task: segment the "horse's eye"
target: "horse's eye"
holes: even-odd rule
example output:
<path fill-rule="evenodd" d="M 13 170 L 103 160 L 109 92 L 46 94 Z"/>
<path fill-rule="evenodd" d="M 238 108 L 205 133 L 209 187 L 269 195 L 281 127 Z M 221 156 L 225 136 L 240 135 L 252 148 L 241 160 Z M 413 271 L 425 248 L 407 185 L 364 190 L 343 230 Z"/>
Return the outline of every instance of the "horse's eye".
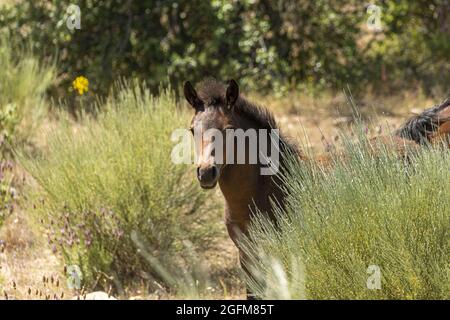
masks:
<path fill-rule="evenodd" d="M 222 129 L 224 131 L 228 130 L 232 130 L 236 129 L 232 126 L 227 126 Z"/>

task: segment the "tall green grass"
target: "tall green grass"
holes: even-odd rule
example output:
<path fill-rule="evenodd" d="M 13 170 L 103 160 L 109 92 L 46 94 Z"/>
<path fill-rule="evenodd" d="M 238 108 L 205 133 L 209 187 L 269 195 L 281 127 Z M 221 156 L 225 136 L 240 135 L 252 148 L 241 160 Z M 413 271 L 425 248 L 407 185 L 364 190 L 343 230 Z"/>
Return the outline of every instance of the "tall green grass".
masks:
<path fill-rule="evenodd" d="M 47 105 L 45 99 L 45 93 L 55 79 L 56 74 L 54 66 L 48 65 L 44 65 L 35 58 L 29 49 L 25 48 L 18 48 L 14 47 L 13 42 L 9 37 L 2 36 L 0 39 L 0 154 L 9 153 L 11 145 L 18 145 L 29 144 L 33 139 L 34 135 L 41 124 L 44 117 L 47 111 Z"/>
<path fill-rule="evenodd" d="M 68 265 L 75 264 L 81 267 L 85 286 L 89 288 L 98 287 L 106 288 L 113 283 L 119 291 L 127 284 L 143 282 L 151 288 L 164 287 L 169 290 L 178 290 L 182 284 L 171 280 L 193 269 L 188 251 L 202 252 L 206 248 L 215 232 L 215 200 L 206 202 L 208 194 L 201 192 L 195 180 L 191 166 L 173 164 L 170 158 L 173 143 L 170 139 L 172 131 L 177 128 L 186 128 L 189 122 L 188 115 L 179 108 L 172 93 L 167 90 L 157 97 L 152 96 L 147 89 L 134 83 L 121 85 L 99 109 L 102 109 L 95 117 L 86 116 L 78 123 L 74 125 L 67 119 L 48 138 L 48 153 L 38 158 L 22 157 L 22 163 L 39 184 L 41 192 L 35 194 L 36 216 L 44 221 L 49 241 L 57 251 L 62 252 Z M 191 286 L 199 285 L 198 281 L 192 281 Z"/>
<path fill-rule="evenodd" d="M 449 299 L 449 282 L 450 180 L 450 152 L 446 149 L 423 149 L 406 163 L 385 149 L 376 158 L 362 145 L 348 145 L 345 152 L 348 156 L 344 160 L 336 156 L 334 168 L 327 170 L 295 160 L 290 161 L 290 174 L 285 178 L 290 195 L 285 210 L 278 209 L 279 226 L 275 227 L 263 217 L 255 221 L 251 231 L 251 240 L 246 249 L 252 257 L 255 279 L 248 279 L 249 284 L 256 293 L 265 298 L 288 299 Z M 381 289 L 377 289 L 375 268 L 380 271 Z"/>
<path fill-rule="evenodd" d="M 13 166 L 12 162 L 0 160 L 0 227 L 1 227 L 6 218 L 13 212 L 14 207 L 12 204 L 16 193 L 14 188 L 12 188 L 12 181 L 14 176 L 12 172 L 13 172 Z M 2 246 L 2 243 L 0 243 L 0 251 Z"/>

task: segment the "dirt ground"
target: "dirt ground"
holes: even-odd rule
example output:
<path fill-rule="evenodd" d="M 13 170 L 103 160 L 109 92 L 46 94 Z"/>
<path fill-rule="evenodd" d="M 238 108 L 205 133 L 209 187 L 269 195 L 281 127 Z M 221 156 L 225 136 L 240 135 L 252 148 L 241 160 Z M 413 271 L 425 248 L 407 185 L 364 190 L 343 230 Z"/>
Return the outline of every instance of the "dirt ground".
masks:
<path fill-rule="evenodd" d="M 68 289 L 61 260 L 52 252 L 43 235 L 31 228 L 27 211 L 19 208 L 5 223 L 0 230 L 0 238 L 5 244 L 0 244 L 0 299 L 63 299 L 75 296 L 78 292 Z M 278 98 L 253 97 L 273 111 L 283 132 L 299 141 L 301 145 L 312 148 L 315 153 L 327 152 L 327 146 L 336 142 L 340 131 L 349 129 L 352 123 L 352 112 L 347 98 L 343 95 L 337 95 L 324 101 L 290 96 Z M 220 235 L 212 246 L 211 250 L 205 254 L 207 258 L 213 283 L 208 298 L 215 299 L 244 299 L 244 287 L 241 279 L 236 248 L 228 237 L 223 225 Z M 396 128 L 410 116 L 438 102 L 411 94 L 378 101 L 374 98 L 370 103 L 358 102 L 362 119 L 367 120 L 369 135 L 387 134 L 391 130 Z M 181 298 L 168 294 L 149 294 L 138 288 L 129 290 L 120 298 L 129 299 L 166 299 Z M 221 197 L 219 190 L 215 190 L 216 196 Z"/>

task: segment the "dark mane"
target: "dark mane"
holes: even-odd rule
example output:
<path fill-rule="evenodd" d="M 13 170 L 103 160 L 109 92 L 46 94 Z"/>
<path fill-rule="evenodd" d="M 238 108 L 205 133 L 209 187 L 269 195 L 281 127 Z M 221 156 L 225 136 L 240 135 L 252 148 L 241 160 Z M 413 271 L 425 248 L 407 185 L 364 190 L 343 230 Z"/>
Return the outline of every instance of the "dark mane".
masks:
<path fill-rule="evenodd" d="M 235 111 L 239 113 L 242 116 L 256 123 L 259 128 L 264 129 L 277 129 L 278 126 L 272 113 L 267 108 L 253 104 L 243 97 L 241 95 L 237 101 L 235 107 Z M 198 93 L 201 99 L 205 102 L 212 105 L 225 104 L 226 84 L 211 78 L 203 81 L 199 84 Z"/>
<path fill-rule="evenodd" d="M 407 139 L 412 140 L 420 144 L 425 144 L 429 142 L 429 137 L 439 126 L 442 122 L 450 120 L 446 119 L 439 118 L 439 113 L 447 107 L 450 106 L 450 98 L 447 98 L 445 101 L 426 110 L 420 114 L 415 116 L 410 119 L 396 131 L 395 130 L 395 135 Z"/>

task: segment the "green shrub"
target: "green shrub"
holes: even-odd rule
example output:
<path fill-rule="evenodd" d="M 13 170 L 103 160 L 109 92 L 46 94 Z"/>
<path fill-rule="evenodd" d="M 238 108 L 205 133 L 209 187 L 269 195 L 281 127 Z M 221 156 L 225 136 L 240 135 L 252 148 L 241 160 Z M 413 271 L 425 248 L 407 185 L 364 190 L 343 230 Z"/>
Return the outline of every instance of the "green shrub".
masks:
<path fill-rule="evenodd" d="M 286 177 L 287 187 L 291 192 L 285 211 L 279 210 L 280 220 L 278 229 L 262 218 L 254 224 L 251 234 L 252 240 L 247 249 L 254 259 L 255 276 L 259 281 L 248 280 L 254 291 L 266 298 L 349 299 L 449 299 L 449 260 L 450 154 L 449 150 L 427 149 L 410 159 L 407 165 L 388 152 L 384 152 L 377 158 L 368 155 L 363 147 L 349 146 L 346 151 L 350 156 L 345 162 L 337 158 L 333 170 L 325 170 L 296 161 L 291 161 L 290 174 Z M 381 271 L 381 289 L 368 290 L 367 282 L 377 286 L 374 276 L 376 267 Z"/>
<path fill-rule="evenodd" d="M 10 151 L 10 145 L 28 143 L 39 126 L 47 109 L 44 98 L 45 92 L 54 80 L 55 74 L 53 66 L 43 66 L 38 61 L 27 49 L 21 49 L 13 48 L 9 37 L 2 37 L 0 40 L 0 154 L 4 155 Z"/>
<path fill-rule="evenodd" d="M 37 1 L 14 1 L 14 5 L 0 7 L 0 33 L 7 32 L 13 34 L 15 39 L 31 41 L 40 55 L 46 60 L 57 52 L 61 84 L 66 88 L 77 75 L 82 74 L 89 78 L 96 93 L 106 93 L 112 82 L 119 77 L 137 76 L 148 81 L 151 86 L 158 87 L 159 83 L 168 79 L 177 87 L 187 79 L 198 81 L 208 74 L 222 79 L 239 78 L 241 83 L 258 90 L 269 88 L 282 91 L 287 88 L 315 89 L 332 88 L 340 90 L 349 84 L 355 90 L 367 90 L 368 84 L 380 89 L 403 87 L 414 88 L 423 83 L 426 89 L 441 87 L 442 94 L 447 94 L 449 81 L 448 70 L 449 47 L 447 18 L 448 4 L 442 0 L 416 1 L 399 0 L 379 1 L 382 32 L 369 31 L 366 24 L 370 16 L 365 2 L 350 0 L 340 1 L 318 0 L 292 3 L 288 2 L 253 0 L 188 0 L 166 1 L 145 0 L 128 2 L 108 0 L 101 1 L 85 0 L 73 2 L 80 7 L 81 29 L 69 29 L 67 25 L 69 2 L 60 0 L 41 0 Z"/>
<path fill-rule="evenodd" d="M 136 279 L 141 279 L 151 285 L 155 279 L 173 290 L 178 289 L 175 282 L 167 283 L 160 270 L 177 274 L 189 270 L 186 243 L 191 244 L 198 251 L 206 248 L 215 229 L 209 220 L 216 211 L 210 210 L 214 205 L 204 207 L 205 193 L 200 191 L 189 166 L 173 164 L 170 158 L 173 143 L 170 139 L 174 128 L 185 128 L 188 124 L 188 117 L 177 106 L 173 95 L 167 91 L 156 97 L 151 96 L 148 90 L 137 85 L 122 85 L 101 107 L 102 112 L 95 117 L 87 116 L 73 127 L 67 120 L 49 137 L 49 152 L 38 159 L 23 157 L 22 162 L 42 188 L 41 201 L 36 210 L 39 218 L 43 218 L 48 230 L 48 237 L 55 250 L 61 250 L 68 265 L 78 265 L 83 273 L 83 280 L 86 287 L 107 287 L 113 279 L 118 289 Z M 159 269 L 147 259 L 149 255 L 158 262 Z M 145 257 L 139 248 L 145 242 Z"/>
<path fill-rule="evenodd" d="M 0 227 L 1 227 L 6 217 L 12 213 L 13 209 L 12 201 L 14 198 L 14 190 L 11 185 L 12 185 L 12 180 L 13 176 L 12 172 L 13 168 L 13 164 L 8 161 L 0 161 Z M 0 241 L 0 249 L 2 243 Z"/>

